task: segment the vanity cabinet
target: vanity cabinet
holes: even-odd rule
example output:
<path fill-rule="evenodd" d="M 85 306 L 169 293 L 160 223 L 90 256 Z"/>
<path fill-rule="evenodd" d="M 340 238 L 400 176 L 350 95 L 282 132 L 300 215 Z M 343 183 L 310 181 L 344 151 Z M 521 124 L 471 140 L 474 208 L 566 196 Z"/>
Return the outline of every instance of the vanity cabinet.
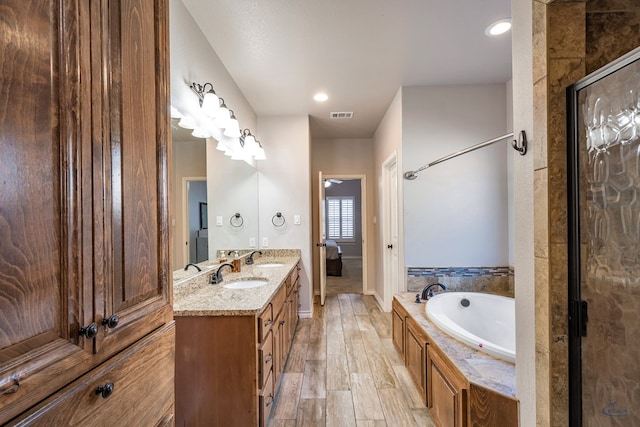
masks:
<path fill-rule="evenodd" d="M 137 374 L 161 375 L 169 382 L 173 377 L 173 341 L 171 295 L 168 258 L 167 159 L 169 123 L 168 111 L 168 6 L 166 0 L 38 1 L 6 0 L 2 5 L 0 49 L 0 92 L 6 102 L 0 103 L 0 269 L 0 422 L 12 425 L 17 417 L 28 416 L 45 424 L 50 417 L 65 425 L 104 423 L 105 419 L 122 419 L 122 406 L 106 403 L 125 400 L 155 407 L 150 423 L 155 425 L 173 411 L 172 393 L 150 394 L 121 375 L 132 357 L 163 342 L 163 363 L 138 365 Z M 70 418 L 59 418 L 60 412 L 76 406 L 100 412 L 105 418 L 83 421 L 75 411 Z M 96 400 L 95 387 L 112 382 L 113 392 Z"/>
<path fill-rule="evenodd" d="M 252 315 L 229 314 L 216 316 L 176 316 L 176 426 L 263 426 L 267 424 L 298 320 L 297 294 L 299 285 L 298 276 L 299 267 L 296 265 L 260 313 Z"/>
<path fill-rule="evenodd" d="M 400 354 L 414 383 L 418 388 L 421 397 L 425 405 L 427 404 L 427 355 L 428 337 L 407 312 L 395 299 L 392 304 L 392 338 L 394 345 Z"/>
<path fill-rule="evenodd" d="M 452 366 L 443 358 L 440 351 L 433 346 L 429 348 L 427 363 L 429 399 L 428 406 L 431 414 L 434 420 L 439 427 L 463 427 L 467 426 L 467 418 L 468 386 L 466 379 Z"/>

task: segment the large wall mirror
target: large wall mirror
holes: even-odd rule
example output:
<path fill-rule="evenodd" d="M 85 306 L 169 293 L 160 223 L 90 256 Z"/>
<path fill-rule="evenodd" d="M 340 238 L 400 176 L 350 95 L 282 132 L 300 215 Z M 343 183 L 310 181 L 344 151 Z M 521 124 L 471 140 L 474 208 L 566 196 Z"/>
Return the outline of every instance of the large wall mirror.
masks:
<path fill-rule="evenodd" d="M 206 140 L 191 136 L 190 132 L 172 124 L 172 166 L 171 173 L 172 193 L 170 202 L 172 215 L 171 228 L 172 260 L 172 271 L 181 271 L 189 263 L 198 263 L 215 259 L 219 250 L 256 248 L 258 243 L 258 175 L 255 168 L 244 161 L 232 160 L 216 149 L 217 141 L 211 138 Z"/>

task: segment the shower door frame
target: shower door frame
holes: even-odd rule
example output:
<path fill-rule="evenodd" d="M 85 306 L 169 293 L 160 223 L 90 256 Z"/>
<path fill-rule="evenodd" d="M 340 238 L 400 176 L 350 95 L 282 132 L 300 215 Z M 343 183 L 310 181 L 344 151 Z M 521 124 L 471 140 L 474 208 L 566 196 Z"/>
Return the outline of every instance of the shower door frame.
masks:
<path fill-rule="evenodd" d="M 579 92 L 633 63 L 640 60 L 640 47 L 632 51 L 578 81 L 566 89 L 567 101 L 567 136 L 568 216 L 568 318 L 569 362 L 569 425 L 578 427 L 583 425 L 582 388 L 582 339 L 587 333 L 588 311 L 587 303 L 581 299 L 580 220 L 580 163 L 579 153 L 580 135 L 579 130 L 582 124 L 579 120 Z"/>

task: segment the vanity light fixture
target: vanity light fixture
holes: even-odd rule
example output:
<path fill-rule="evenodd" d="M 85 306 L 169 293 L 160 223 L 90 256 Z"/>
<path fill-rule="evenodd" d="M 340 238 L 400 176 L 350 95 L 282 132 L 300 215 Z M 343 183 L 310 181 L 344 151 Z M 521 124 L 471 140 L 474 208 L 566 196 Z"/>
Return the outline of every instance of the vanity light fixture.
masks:
<path fill-rule="evenodd" d="M 184 116 L 183 115 L 178 109 L 173 106 L 171 106 L 170 109 L 170 115 L 172 119 L 180 119 Z"/>
<path fill-rule="evenodd" d="M 510 18 L 497 21 L 493 23 L 485 29 L 485 34 L 491 37 L 500 35 L 505 33 L 511 29 L 512 24 Z"/>
<path fill-rule="evenodd" d="M 190 87 L 194 93 L 198 96 L 199 100 L 200 106 L 205 114 L 210 117 L 215 117 L 218 109 L 220 108 L 219 99 L 213 88 L 212 84 L 208 82 L 202 85 L 194 81 Z"/>
<path fill-rule="evenodd" d="M 186 129 L 195 129 L 197 125 L 195 120 L 191 117 L 187 116 L 183 116 L 178 123 L 179 126 Z"/>
<path fill-rule="evenodd" d="M 239 123 L 233 111 L 234 110 L 229 110 L 230 112 L 230 118 L 227 123 L 225 130 L 223 133 L 225 136 L 234 137 L 240 137 L 241 135 L 240 129 L 239 127 Z"/>
<path fill-rule="evenodd" d="M 233 111 L 226 106 L 224 99 L 216 94 L 211 83 L 200 84 L 195 82 L 188 86 L 197 95 L 201 109 L 204 115 L 197 120 L 192 117 L 183 115 L 171 105 L 171 118 L 180 118 L 178 125 L 184 128 L 193 130 L 192 135 L 198 138 L 208 138 L 218 134 L 213 132 L 211 126 L 215 126 L 222 131 L 222 135 L 217 137 L 218 141 L 216 149 L 224 152 L 224 156 L 229 156 L 235 160 L 265 160 L 266 156 L 262 146 L 251 133 L 249 129 L 240 130 L 240 125 Z"/>
<path fill-rule="evenodd" d="M 266 155 L 264 150 L 260 142 L 258 141 L 256 141 L 257 147 L 254 151 L 254 159 L 257 160 L 266 160 Z"/>
<path fill-rule="evenodd" d="M 220 98 L 220 106 L 217 113 L 213 124 L 219 128 L 225 129 L 228 123 L 231 118 L 231 114 L 230 111 L 226 105 L 223 98 Z"/>

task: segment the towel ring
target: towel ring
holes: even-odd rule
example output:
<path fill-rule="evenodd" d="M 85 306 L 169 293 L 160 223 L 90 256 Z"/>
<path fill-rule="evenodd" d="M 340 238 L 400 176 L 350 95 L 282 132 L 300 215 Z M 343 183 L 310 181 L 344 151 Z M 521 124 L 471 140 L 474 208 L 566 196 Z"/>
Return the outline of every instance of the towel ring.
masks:
<path fill-rule="evenodd" d="M 237 228 L 242 226 L 244 221 L 240 213 L 235 213 L 230 219 L 230 225 Z"/>
<path fill-rule="evenodd" d="M 277 212 L 272 218 L 272 222 L 274 226 L 278 227 L 282 227 L 285 223 L 285 219 L 281 212 Z"/>

